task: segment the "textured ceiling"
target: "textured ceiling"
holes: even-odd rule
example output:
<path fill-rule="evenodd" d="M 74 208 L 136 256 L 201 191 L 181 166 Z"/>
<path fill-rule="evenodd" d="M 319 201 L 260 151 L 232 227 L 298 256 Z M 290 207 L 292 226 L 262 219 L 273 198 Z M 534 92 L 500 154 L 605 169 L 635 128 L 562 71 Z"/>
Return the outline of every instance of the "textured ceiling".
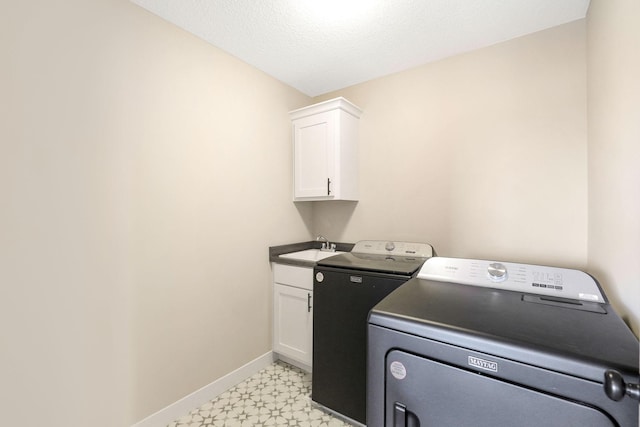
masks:
<path fill-rule="evenodd" d="M 490 45 L 585 17 L 590 0 L 131 0 L 137 4 L 310 96 L 315 96 L 464 52 Z"/>

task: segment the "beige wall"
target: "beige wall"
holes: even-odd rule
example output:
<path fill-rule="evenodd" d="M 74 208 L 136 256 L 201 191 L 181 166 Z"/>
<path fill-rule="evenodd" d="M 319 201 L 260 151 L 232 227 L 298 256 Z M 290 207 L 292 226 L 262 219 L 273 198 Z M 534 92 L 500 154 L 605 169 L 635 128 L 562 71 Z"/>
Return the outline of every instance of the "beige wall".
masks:
<path fill-rule="evenodd" d="M 0 194 L 2 198 L 0 213 L 0 397 L 2 425 L 103 427 L 128 426 L 270 350 L 270 294 L 267 246 L 309 239 L 310 207 L 296 207 L 291 201 L 291 156 L 288 111 L 309 103 L 309 98 L 152 15 L 125 0 L 8 2 L 0 18 Z"/>
<path fill-rule="evenodd" d="M 588 16 L 588 60 L 589 222 L 589 238 L 588 251 L 589 271 L 600 279 L 617 309 L 632 323 L 636 336 L 640 331 L 640 78 L 640 26 L 640 3 L 636 0 L 591 0 Z"/>
<path fill-rule="evenodd" d="M 322 97 L 344 96 L 365 110 L 361 119 L 360 156 L 361 200 L 357 203 L 316 203 L 313 214 L 315 231 L 335 240 L 350 241 L 364 239 L 418 240 L 430 242 L 442 256 L 489 258 L 585 268 L 587 256 L 586 81 L 585 22 L 582 20 L 348 88 Z"/>

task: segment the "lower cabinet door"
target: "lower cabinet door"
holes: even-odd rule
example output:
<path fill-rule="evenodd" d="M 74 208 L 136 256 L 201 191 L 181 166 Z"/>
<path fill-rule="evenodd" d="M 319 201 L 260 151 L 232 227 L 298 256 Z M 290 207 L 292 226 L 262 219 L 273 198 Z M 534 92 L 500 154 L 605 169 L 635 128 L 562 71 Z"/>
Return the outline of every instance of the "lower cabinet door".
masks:
<path fill-rule="evenodd" d="M 313 323 L 312 302 L 313 293 L 309 290 L 274 283 L 274 351 L 309 366 L 312 366 L 312 345 Z"/>

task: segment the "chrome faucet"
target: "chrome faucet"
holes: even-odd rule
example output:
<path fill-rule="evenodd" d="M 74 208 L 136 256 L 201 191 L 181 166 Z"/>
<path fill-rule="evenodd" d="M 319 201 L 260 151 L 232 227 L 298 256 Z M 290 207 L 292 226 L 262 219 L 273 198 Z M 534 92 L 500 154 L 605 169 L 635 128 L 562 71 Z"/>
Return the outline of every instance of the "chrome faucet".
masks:
<path fill-rule="evenodd" d="M 321 242 L 323 242 L 321 247 L 321 251 L 326 251 L 335 252 L 336 250 L 336 244 L 334 243 L 330 243 L 328 239 L 321 235 L 316 236 L 316 241 Z"/>

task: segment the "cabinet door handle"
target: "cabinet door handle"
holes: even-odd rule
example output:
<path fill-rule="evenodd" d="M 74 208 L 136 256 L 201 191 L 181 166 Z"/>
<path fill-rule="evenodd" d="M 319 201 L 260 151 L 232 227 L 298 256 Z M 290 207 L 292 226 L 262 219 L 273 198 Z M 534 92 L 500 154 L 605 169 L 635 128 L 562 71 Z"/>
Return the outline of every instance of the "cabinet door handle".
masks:
<path fill-rule="evenodd" d="M 308 301 L 307 299 L 308 307 L 308 314 L 311 310 L 311 302 L 310 304 L 311 299 L 311 295 L 312 294 L 308 293 Z"/>
<path fill-rule="evenodd" d="M 331 193 L 330 186 L 330 182 L 331 184 L 330 178 L 327 178 L 327 195 L 330 195 Z"/>

